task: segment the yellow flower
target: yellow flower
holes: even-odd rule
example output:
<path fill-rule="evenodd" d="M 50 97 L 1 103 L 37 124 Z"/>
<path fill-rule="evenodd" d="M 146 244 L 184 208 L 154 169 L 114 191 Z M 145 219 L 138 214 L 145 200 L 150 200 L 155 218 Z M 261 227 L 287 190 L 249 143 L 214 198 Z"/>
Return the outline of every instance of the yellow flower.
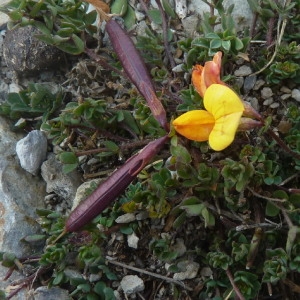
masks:
<path fill-rule="evenodd" d="M 240 122 L 240 120 L 244 111 L 244 105 L 236 93 L 226 86 L 221 84 L 211 84 L 206 90 L 204 96 L 204 105 L 207 110 L 195 110 L 185 113 L 173 121 L 173 126 L 177 132 L 189 139 L 197 141 L 208 141 L 211 148 L 216 151 L 221 151 L 230 145 L 233 141 Z"/>
<path fill-rule="evenodd" d="M 192 82 L 196 90 L 200 95 L 203 98 L 207 88 L 212 84 L 219 84 L 226 85 L 220 78 L 221 68 L 221 64 L 222 52 L 218 51 L 214 56 L 212 61 L 207 61 L 204 66 L 199 65 L 195 65 L 193 68 L 192 73 Z"/>

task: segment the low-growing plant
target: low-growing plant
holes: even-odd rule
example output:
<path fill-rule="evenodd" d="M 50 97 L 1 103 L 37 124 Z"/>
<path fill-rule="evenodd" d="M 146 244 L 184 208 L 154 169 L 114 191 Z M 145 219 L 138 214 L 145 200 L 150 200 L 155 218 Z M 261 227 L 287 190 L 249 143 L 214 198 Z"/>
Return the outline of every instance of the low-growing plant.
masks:
<path fill-rule="evenodd" d="M 108 21 L 106 27 L 112 44 L 125 72 L 140 94 L 130 87 L 125 89 L 124 97 L 126 104 L 124 109 L 107 101 L 112 96 L 96 99 L 80 97 L 63 105 L 63 93 L 48 94 L 38 85 L 30 85 L 30 89 L 11 95 L 8 102 L 0 106 L 4 114 L 12 118 L 27 118 L 42 117 L 42 125 L 38 127 L 46 131 L 51 142 L 63 148 L 59 157 L 65 165 L 65 171 L 70 171 L 80 166 L 79 156 L 96 156 L 105 168 L 119 167 L 99 185 L 67 218 L 49 210 L 37 210 L 43 234 L 32 237 L 25 237 L 25 241 L 46 241 L 44 249 L 31 260 L 18 258 L 13 253 L 1 253 L 0 260 L 3 266 L 18 270 L 21 264 L 30 264 L 35 268 L 33 274 L 25 279 L 22 287 L 29 286 L 42 274 L 50 286 L 60 286 L 67 289 L 74 299 L 114 299 L 114 282 L 121 279 L 109 268 L 105 250 L 115 242 L 114 238 L 108 242 L 108 236 L 115 232 L 126 235 L 143 232 L 145 225 L 150 233 L 145 239 L 151 240 L 149 248 L 154 259 L 171 264 L 169 272 L 177 271 L 181 259 L 194 260 L 211 271 L 202 288 L 193 291 L 186 280 L 186 290 L 190 297 L 230 299 L 253 299 L 257 297 L 268 297 L 273 288 L 281 296 L 282 284 L 298 288 L 299 270 L 299 183 L 298 174 L 300 157 L 299 138 L 299 107 L 291 107 L 285 117 L 291 129 L 277 136 L 271 128 L 276 125 L 276 118 L 264 117 L 250 109 L 220 78 L 222 50 L 227 61 L 246 49 L 249 39 L 247 34 L 241 38 L 232 19 L 233 6 L 225 10 L 223 0 L 206 1 L 218 14 L 205 15 L 201 28 L 203 36 L 178 42 L 186 57 L 186 70 L 191 69 L 194 64 L 209 61 L 206 65 L 198 67 L 198 82 L 193 81 L 193 86 L 182 88 L 176 111 L 170 109 L 168 101 L 159 101 L 151 74 L 157 82 L 166 81 L 172 72 L 163 60 L 162 44 L 168 31 L 164 30 L 162 37 L 151 32 L 147 38 L 138 38 L 140 49 L 147 55 L 152 48 L 155 56 L 148 56 L 150 64 L 157 64 L 150 73 L 125 30 L 106 14 L 107 5 L 100 1 L 96 7 L 100 16 Z M 103 67 L 113 71 L 111 80 L 119 80 L 120 70 L 114 54 L 104 61 L 93 51 L 84 47 L 86 35 L 94 38 L 96 13 L 87 13 L 87 5 L 79 1 L 46 0 L 42 2 L 26 1 L 19 3 L 13 0 L 3 10 L 13 18 L 10 27 L 30 24 L 38 27 L 42 31 L 41 39 L 71 54 L 86 53 Z M 293 42 L 281 50 L 275 64 L 287 58 L 294 63 L 299 52 Z M 145 213 L 147 217 L 145 223 L 135 220 L 127 224 L 115 223 L 117 217 L 125 213 Z M 115 1 L 111 5 L 112 10 L 126 16 L 130 10 L 127 1 Z M 158 15 L 159 9 L 148 14 L 157 25 L 165 24 L 164 14 Z M 183 237 L 186 250 L 179 254 L 173 242 L 179 235 Z M 267 69 L 274 81 L 283 80 L 284 75 L 277 76 L 280 65 Z M 166 0 L 162 2 L 165 13 L 175 21 L 176 16 Z M 153 234 L 148 226 L 153 220 L 159 223 Z M 123 254 L 132 255 L 121 241 L 115 249 L 126 249 Z M 268 11 L 256 7 L 259 14 L 267 18 Z M 206 116 L 204 118 L 184 119 L 191 114 Z M 272 18 L 276 7 L 269 1 L 262 2 L 272 8 Z M 293 7 L 289 6 L 275 13 L 291 12 Z M 228 117 L 238 125 L 232 130 L 232 122 L 225 123 Z M 296 288 L 290 294 L 292 299 L 298 293 Z M 221 101 L 214 102 L 219 91 Z M 120 166 L 123 157 L 131 157 Z M 240 123 L 242 132 L 236 131 Z M 217 24 L 221 29 L 215 33 Z M 162 226 L 167 233 L 162 235 Z M 118 201 L 111 205 L 118 196 Z"/>

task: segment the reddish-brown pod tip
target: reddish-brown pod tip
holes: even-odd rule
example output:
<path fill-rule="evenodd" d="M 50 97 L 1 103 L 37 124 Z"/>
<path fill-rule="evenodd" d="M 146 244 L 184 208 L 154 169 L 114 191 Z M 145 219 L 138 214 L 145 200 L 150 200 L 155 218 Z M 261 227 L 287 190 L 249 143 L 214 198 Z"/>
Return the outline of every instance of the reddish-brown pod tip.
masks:
<path fill-rule="evenodd" d="M 164 108 L 161 102 L 156 95 L 155 90 L 152 79 L 144 62 L 140 54 L 137 50 L 132 40 L 120 25 L 115 21 L 115 20 L 111 19 L 106 22 L 106 30 L 110 38 L 113 47 L 118 56 L 126 74 L 132 82 L 137 88 L 141 94 L 146 100 L 151 110 L 153 115 L 165 130 L 168 130 L 168 125 L 166 117 L 166 113 Z"/>
<path fill-rule="evenodd" d="M 138 153 L 136 154 L 127 161 L 108 178 L 102 183 L 99 186 L 90 196 L 76 207 L 71 213 L 66 223 L 65 231 L 70 232 L 77 231 L 87 224 L 100 213 L 125 190 L 128 185 L 135 179 L 138 174 L 161 149 L 168 139 L 167 135 L 151 142 Z"/>

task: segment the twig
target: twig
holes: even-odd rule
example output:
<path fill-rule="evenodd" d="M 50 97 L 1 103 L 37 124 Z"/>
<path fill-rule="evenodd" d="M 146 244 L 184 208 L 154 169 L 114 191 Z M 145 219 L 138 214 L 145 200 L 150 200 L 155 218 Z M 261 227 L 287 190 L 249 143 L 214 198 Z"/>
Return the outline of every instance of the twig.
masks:
<path fill-rule="evenodd" d="M 276 135 L 272 129 L 268 128 L 267 131 L 268 134 L 281 146 L 284 150 L 285 151 L 295 158 L 299 160 L 300 160 L 300 154 L 292 150 L 282 141 L 280 137 Z"/>
<path fill-rule="evenodd" d="M 231 284 L 235 292 L 237 297 L 240 299 L 238 300 L 245 300 L 244 296 L 241 293 L 239 289 L 235 283 L 232 275 L 230 269 L 229 271 L 229 267 L 226 271 L 227 276 L 230 281 Z"/>
<path fill-rule="evenodd" d="M 174 284 L 179 285 L 185 289 L 189 291 L 193 291 L 193 289 L 189 287 L 188 287 L 183 283 L 174 279 L 158 274 L 148 271 L 135 267 L 119 262 L 114 260 L 112 257 L 106 256 L 106 258 L 107 262 L 133 271 L 141 273 L 157 278 Z"/>
<path fill-rule="evenodd" d="M 286 199 L 274 198 L 264 196 L 256 192 L 252 189 L 249 187 L 246 188 L 255 196 L 259 198 L 267 200 L 272 202 L 276 202 L 283 203 L 287 201 Z"/>
<path fill-rule="evenodd" d="M 167 27 L 166 16 L 164 11 L 160 0 L 156 0 L 162 19 L 163 38 L 165 50 L 167 56 L 170 63 L 172 69 L 176 66 L 175 61 L 172 55 L 169 47 Z"/>
<path fill-rule="evenodd" d="M 282 38 L 283 38 L 284 33 L 287 23 L 287 18 L 286 18 L 282 21 L 282 25 L 280 29 L 279 30 L 280 24 L 280 20 L 278 20 L 278 27 L 277 31 L 278 33 L 278 37 L 275 45 L 275 49 L 273 54 L 270 60 L 263 68 L 256 72 L 251 75 L 257 75 L 261 73 L 270 66 L 273 62 L 276 56 L 278 51 L 278 47 L 280 46 Z M 287 6 L 290 2 L 290 0 L 289 0 L 287 1 L 285 6 Z"/>
<path fill-rule="evenodd" d="M 126 74 L 118 69 L 114 67 L 109 64 L 108 64 L 106 59 L 97 55 L 93 49 L 85 48 L 85 53 L 92 59 L 97 63 L 106 69 L 108 69 L 116 73 L 125 78 L 128 78 Z"/>

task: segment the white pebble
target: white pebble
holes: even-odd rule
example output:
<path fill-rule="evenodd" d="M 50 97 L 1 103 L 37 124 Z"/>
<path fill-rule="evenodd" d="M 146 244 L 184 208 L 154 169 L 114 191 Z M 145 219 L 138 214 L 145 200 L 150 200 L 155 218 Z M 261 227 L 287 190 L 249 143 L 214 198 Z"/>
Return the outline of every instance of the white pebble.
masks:
<path fill-rule="evenodd" d="M 127 236 L 127 242 L 129 247 L 132 248 L 137 249 L 138 247 L 138 243 L 139 239 L 134 232 L 133 233 Z"/>
<path fill-rule="evenodd" d="M 272 104 L 273 102 L 273 98 L 270 98 L 266 99 L 263 103 L 263 105 L 268 106 Z"/>
<path fill-rule="evenodd" d="M 292 95 L 291 95 L 293 99 L 294 99 L 298 102 L 300 102 L 300 90 L 298 89 L 293 89 L 292 91 Z"/>
<path fill-rule="evenodd" d="M 135 215 L 136 214 L 131 213 L 127 213 L 125 214 L 120 216 L 114 221 L 117 223 L 129 223 L 136 220 Z"/>
<path fill-rule="evenodd" d="M 185 270 L 186 271 L 176 273 L 172 276 L 175 280 L 179 280 L 192 279 L 196 277 L 199 269 L 199 264 L 196 262 L 182 261 L 181 264 L 181 266 L 178 263 L 178 267 L 180 267 L 184 268 Z"/>
<path fill-rule="evenodd" d="M 144 284 L 143 280 L 136 275 L 128 275 L 124 276 L 120 283 L 123 290 L 125 294 L 132 294 L 138 292 L 143 291 L 145 287 Z"/>
<path fill-rule="evenodd" d="M 267 87 L 264 87 L 261 91 L 261 96 L 263 99 L 267 99 L 273 96 L 273 90 L 272 92 L 271 88 Z"/>

